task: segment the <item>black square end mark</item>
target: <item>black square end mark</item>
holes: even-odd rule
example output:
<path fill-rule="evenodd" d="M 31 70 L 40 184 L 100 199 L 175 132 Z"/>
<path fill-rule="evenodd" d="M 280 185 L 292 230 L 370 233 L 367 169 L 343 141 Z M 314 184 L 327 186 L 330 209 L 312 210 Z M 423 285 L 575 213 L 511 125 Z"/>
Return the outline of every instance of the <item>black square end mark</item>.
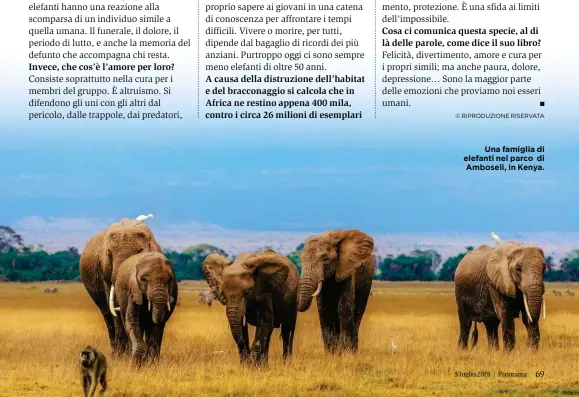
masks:
<path fill-rule="evenodd" d="M 541 101 L 540 104 L 541 107 L 545 106 L 545 102 L 543 101 Z"/>

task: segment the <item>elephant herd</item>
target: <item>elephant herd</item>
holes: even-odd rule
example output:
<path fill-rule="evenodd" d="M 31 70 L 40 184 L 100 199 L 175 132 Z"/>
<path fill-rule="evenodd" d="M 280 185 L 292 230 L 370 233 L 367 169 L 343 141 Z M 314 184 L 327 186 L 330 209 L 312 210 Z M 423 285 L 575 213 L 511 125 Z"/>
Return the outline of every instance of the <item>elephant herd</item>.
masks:
<path fill-rule="evenodd" d="M 358 229 L 328 231 L 308 238 L 300 255 L 302 270 L 301 277 L 295 264 L 286 257 L 271 249 L 264 249 L 256 253 L 241 253 L 232 260 L 213 252 L 203 260 L 202 271 L 215 299 L 224 305 L 231 332 L 242 363 L 266 364 L 268 360 L 269 345 L 274 327 L 281 329 L 284 359 L 291 357 L 298 313 L 306 311 L 316 297 L 323 344 L 327 352 L 357 351 L 360 326 L 371 291 L 374 268 L 373 252 L 374 239 Z M 130 355 L 136 366 L 159 359 L 165 325 L 175 310 L 178 300 L 178 285 L 171 263 L 164 255 L 152 232 L 142 219 L 125 218 L 90 238 L 81 254 L 80 271 L 84 286 L 102 314 L 106 325 L 113 355 L 119 357 Z M 498 242 L 496 247 L 484 245 L 466 255 L 457 267 L 455 279 L 455 290 L 460 327 L 459 346 L 466 349 L 471 326 L 474 321 L 473 346 L 478 338 L 476 322 L 484 322 L 491 347 L 498 347 L 498 325 L 502 323 L 504 346 L 508 350 L 514 347 L 514 318 L 521 316 L 529 334 L 528 344 L 537 348 L 540 337 L 538 324 L 543 292 L 544 255 L 540 247 L 523 245 L 512 242 Z M 248 324 L 256 327 L 253 343 L 249 341 Z"/>

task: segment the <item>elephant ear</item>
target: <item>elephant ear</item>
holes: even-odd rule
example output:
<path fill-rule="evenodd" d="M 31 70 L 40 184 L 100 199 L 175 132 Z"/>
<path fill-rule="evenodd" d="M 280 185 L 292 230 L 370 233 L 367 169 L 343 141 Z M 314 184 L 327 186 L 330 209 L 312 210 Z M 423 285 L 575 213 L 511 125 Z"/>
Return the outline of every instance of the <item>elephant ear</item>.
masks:
<path fill-rule="evenodd" d="M 486 272 L 491 284 L 497 291 L 506 296 L 513 298 L 516 296 L 516 287 L 510 273 L 510 266 L 512 258 L 522 249 L 519 245 L 510 241 L 509 242 L 503 243 L 497 246 L 490 255 L 486 264 Z"/>
<path fill-rule="evenodd" d="M 138 277 L 139 277 L 138 272 L 139 267 L 140 259 L 133 262 L 130 271 L 128 285 L 129 283 L 129 289 L 133 302 L 138 305 L 142 305 L 143 301 L 143 293 L 141 290 Z M 130 260 L 133 258 L 129 259 Z"/>
<path fill-rule="evenodd" d="M 230 260 L 216 253 L 212 253 L 205 258 L 202 265 L 202 269 L 205 279 L 214 295 L 221 303 L 225 305 L 225 299 L 221 293 L 222 277 L 222 270 L 232 262 Z"/>
<path fill-rule="evenodd" d="M 150 239 L 149 248 L 151 252 L 157 252 L 162 253 L 162 250 L 160 246 L 154 236 L 152 232 L 152 231 L 149 230 L 150 234 Z"/>
<path fill-rule="evenodd" d="M 374 246 L 374 242 L 373 238 L 362 232 L 354 229 L 355 230 L 346 230 L 334 232 L 332 235 L 333 243 L 336 247 L 338 254 L 338 265 L 336 270 L 335 279 L 339 282 L 351 277 L 356 269 L 363 264 L 371 263 Z"/>
<path fill-rule="evenodd" d="M 105 233 L 103 233 L 103 242 L 99 257 L 100 261 L 101 270 L 104 275 L 108 278 L 112 279 L 113 263 L 112 251 L 108 240 Z"/>
<path fill-rule="evenodd" d="M 289 274 L 290 268 L 293 264 L 290 260 L 271 249 L 265 249 L 256 255 L 244 260 L 241 265 L 249 270 L 254 276 L 255 280 L 265 280 L 272 288 L 281 289 Z"/>

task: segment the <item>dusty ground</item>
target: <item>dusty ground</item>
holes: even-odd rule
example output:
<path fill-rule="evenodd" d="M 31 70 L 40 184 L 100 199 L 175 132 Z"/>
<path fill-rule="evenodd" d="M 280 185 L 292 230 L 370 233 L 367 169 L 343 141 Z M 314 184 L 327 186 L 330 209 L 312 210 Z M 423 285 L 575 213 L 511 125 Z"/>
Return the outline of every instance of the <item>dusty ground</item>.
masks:
<path fill-rule="evenodd" d="M 134 372 L 126 361 L 110 361 L 109 389 L 105 396 L 159 397 L 164 396 L 222 396 L 235 397 L 258 396 L 348 396 L 548 396 L 579 395 L 579 295 L 555 297 L 551 289 L 579 291 L 578 284 L 547 285 L 547 319 L 541 320 L 542 338 L 539 353 L 526 352 L 524 344 L 526 337 L 522 323 L 517 319 L 517 347 L 513 353 L 492 352 L 487 349 L 485 328 L 479 326 L 480 336 L 479 345 L 471 352 L 457 352 L 458 329 L 452 283 L 376 283 L 362 327 L 359 354 L 339 357 L 328 356 L 323 351 L 315 305 L 306 313 L 299 315 L 293 362 L 282 364 L 279 330 L 274 331 L 269 368 L 262 371 L 239 366 L 237 352 L 228 328 L 223 307 L 216 301 L 211 308 L 197 304 L 197 290 L 207 288 L 204 282 L 185 282 L 180 287 L 181 303 L 168 325 L 162 351 L 162 364 Z M 108 357 L 109 349 L 104 324 L 98 311 L 80 284 L 0 284 L 0 397 L 74 397 L 82 395 L 76 364 L 78 351 L 87 343 L 97 345 Z M 456 371 L 466 372 L 490 371 L 490 377 L 456 377 Z M 509 378 L 499 377 L 499 371 L 522 373 L 527 377 Z M 43 294 L 45 287 L 58 287 L 57 294 Z M 392 355 L 390 343 L 393 337 L 399 351 Z"/>

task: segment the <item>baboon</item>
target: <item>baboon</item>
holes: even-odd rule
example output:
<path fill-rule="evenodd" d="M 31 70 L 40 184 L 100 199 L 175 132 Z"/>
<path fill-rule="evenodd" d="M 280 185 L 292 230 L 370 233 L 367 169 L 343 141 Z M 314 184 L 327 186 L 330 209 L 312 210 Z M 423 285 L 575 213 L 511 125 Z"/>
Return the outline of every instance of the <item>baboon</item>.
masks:
<path fill-rule="evenodd" d="M 553 290 L 553 294 L 556 296 L 561 296 L 562 294 L 561 292 L 554 289 Z"/>
<path fill-rule="evenodd" d="M 58 292 L 58 289 L 56 288 L 45 288 L 44 293 L 54 293 Z"/>
<path fill-rule="evenodd" d="M 100 382 L 101 386 L 101 390 L 98 396 L 102 396 L 107 387 L 106 373 L 107 369 L 107 362 L 105 356 L 97 349 L 87 344 L 82 350 L 79 357 L 81 378 L 84 394 L 85 397 L 93 397 L 98 383 Z"/>
<path fill-rule="evenodd" d="M 575 295 L 574 292 L 570 291 L 571 290 L 567 290 L 567 294 L 570 296 L 574 296 Z"/>

